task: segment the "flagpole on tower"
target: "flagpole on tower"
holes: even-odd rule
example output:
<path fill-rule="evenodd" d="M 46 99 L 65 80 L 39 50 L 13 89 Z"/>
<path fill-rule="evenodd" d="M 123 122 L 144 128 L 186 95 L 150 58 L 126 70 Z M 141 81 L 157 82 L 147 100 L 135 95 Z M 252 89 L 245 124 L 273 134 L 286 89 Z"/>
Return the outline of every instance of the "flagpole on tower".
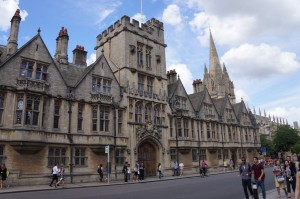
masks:
<path fill-rule="evenodd" d="M 142 19 L 141 23 L 143 23 L 143 17 L 142 4 L 142 0 L 141 1 L 141 21 Z"/>

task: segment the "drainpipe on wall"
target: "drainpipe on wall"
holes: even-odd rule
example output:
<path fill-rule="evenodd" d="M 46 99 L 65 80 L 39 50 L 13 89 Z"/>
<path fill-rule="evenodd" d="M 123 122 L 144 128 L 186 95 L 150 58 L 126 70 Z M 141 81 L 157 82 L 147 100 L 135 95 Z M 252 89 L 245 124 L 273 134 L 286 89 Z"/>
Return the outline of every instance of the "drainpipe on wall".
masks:
<path fill-rule="evenodd" d="M 116 112 L 117 110 L 115 106 L 113 106 L 114 112 L 114 139 L 113 150 L 114 164 L 115 176 L 115 180 L 117 180 L 117 168 L 116 161 L 117 163 L 116 158 L 116 126 L 117 122 L 116 119 L 117 121 Z"/>
<path fill-rule="evenodd" d="M 201 134 L 200 136 L 199 122 L 201 121 L 197 121 L 197 125 L 198 137 L 198 160 L 199 172 L 200 174 L 200 164 L 201 160 L 200 157 L 201 159 L 200 154 L 200 150 L 201 150 L 200 146 L 201 142 L 200 144 L 201 140 L 200 138 Z"/>
<path fill-rule="evenodd" d="M 71 183 L 73 183 L 73 137 L 71 133 L 71 120 L 72 112 L 71 108 L 72 104 L 71 100 L 68 101 L 69 105 L 68 116 L 69 116 L 68 131 L 68 137 L 70 145 L 70 165 L 69 163 L 70 167 L 70 175 Z"/>

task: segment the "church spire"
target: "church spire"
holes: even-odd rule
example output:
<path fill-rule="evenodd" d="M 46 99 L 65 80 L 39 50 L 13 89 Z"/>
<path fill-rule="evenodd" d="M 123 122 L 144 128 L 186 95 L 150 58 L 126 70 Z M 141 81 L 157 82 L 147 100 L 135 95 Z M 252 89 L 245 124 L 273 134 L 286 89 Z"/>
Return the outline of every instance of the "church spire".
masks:
<path fill-rule="evenodd" d="M 216 77 L 222 74 L 222 71 L 221 66 L 219 60 L 218 54 L 215 45 L 214 40 L 212 36 L 211 29 L 210 31 L 210 52 L 209 56 L 210 66 L 210 73 L 212 77 Z"/>

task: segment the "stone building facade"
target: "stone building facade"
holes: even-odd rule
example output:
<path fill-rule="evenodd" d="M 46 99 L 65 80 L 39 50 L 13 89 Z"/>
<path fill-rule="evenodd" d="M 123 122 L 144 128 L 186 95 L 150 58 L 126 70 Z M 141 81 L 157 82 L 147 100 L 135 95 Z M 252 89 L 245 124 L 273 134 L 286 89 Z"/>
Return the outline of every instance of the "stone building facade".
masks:
<path fill-rule="evenodd" d="M 96 48 L 97 60 L 87 67 L 86 58 L 87 53 L 82 46 L 76 46 L 73 51 L 73 62 L 68 61 L 68 46 L 69 34 L 66 28 L 61 29 L 56 40 L 56 50 L 53 58 L 42 38 L 40 31 L 24 45 L 18 48 L 18 33 L 21 19 L 18 9 L 11 21 L 11 28 L 8 43 L 0 46 L 0 161 L 6 164 L 10 171 L 10 178 L 14 184 L 39 184 L 48 183 L 52 166 L 56 163 L 66 165 L 68 174 L 66 179 L 75 182 L 97 181 L 97 167 L 100 163 L 111 168 L 111 179 L 122 178 L 122 167 L 126 161 L 134 165 L 136 161 L 144 162 L 147 176 L 156 175 L 156 166 L 160 161 L 167 173 L 174 161 L 183 162 L 188 173 L 196 172 L 200 160 L 204 160 L 213 168 L 221 168 L 224 162 L 232 158 L 236 164 L 242 155 L 250 159 L 256 154 L 260 146 L 257 126 L 252 113 L 248 111 L 243 101 L 235 103 L 234 87 L 224 66 L 222 71 L 212 36 L 210 51 L 210 71 L 205 67 L 203 82 L 199 79 L 193 82 L 194 90 L 193 94 L 188 94 L 175 70 L 166 71 L 166 61 L 163 23 L 154 18 L 142 24 L 125 16 L 97 36 Z M 110 145 L 110 166 L 107 165 L 106 145 Z"/>

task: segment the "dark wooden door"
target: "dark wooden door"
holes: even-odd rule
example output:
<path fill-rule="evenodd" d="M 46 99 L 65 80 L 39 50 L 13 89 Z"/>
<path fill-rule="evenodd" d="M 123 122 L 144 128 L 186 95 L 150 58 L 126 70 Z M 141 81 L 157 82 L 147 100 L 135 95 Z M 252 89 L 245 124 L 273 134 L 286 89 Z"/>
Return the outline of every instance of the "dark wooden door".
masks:
<path fill-rule="evenodd" d="M 143 162 L 145 167 L 145 176 L 152 176 L 156 175 L 157 171 L 156 166 L 156 151 L 154 146 L 148 142 L 145 142 L 139 147 L 138 152 L 138 158 L 139 162 Z"/>

